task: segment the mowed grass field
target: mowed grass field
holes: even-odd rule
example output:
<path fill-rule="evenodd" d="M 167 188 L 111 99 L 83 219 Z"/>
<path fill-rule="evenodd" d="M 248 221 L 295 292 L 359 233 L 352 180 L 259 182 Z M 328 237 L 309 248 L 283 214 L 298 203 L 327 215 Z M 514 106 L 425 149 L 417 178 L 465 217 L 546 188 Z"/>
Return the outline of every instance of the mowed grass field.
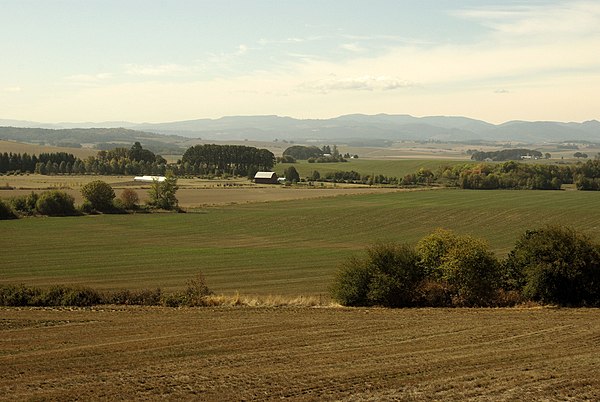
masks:
<path fill-rule="evenodd" d="M 108 306 L 91 309 L 0 309 L 0 400 L 198 400 L 221 401 L 239 400 L 348 401 L 595 401 L 600 400 L 600 353 L 600 312 L 595 309 L 396 309 L 292 308 L 113 308 Z"/>
<path fill-rule="evenodd" d="M 351 195 L 314 199 L 238 204 L 203 209 L 183 214 L 164 213 L 129 215 L 105 215 L 63 218 L 30 218 L 0 222 L 2 236 L 0 274 L 0 283 L 21 283 L 45 286 L 57 283 L 86 285 L 101 289 L 146 288 L 181 289 L 187 280 L 201 270 L 206 276 L 210 287 L 217 293 L 231 294 L 237 291 L 247 295 L 325 295 L 340 262 L 376 241 L 396 241 L 414 243 L 439 226 L 486 239 L 500 257 L 509 251 L 520 234 L 526 230 L 548 224 L 571 225 L 600 242 L 600 193 L 571 191 L 476 191 L 441 189 L 421 191 L 401 191 L 383 194 Z"/>

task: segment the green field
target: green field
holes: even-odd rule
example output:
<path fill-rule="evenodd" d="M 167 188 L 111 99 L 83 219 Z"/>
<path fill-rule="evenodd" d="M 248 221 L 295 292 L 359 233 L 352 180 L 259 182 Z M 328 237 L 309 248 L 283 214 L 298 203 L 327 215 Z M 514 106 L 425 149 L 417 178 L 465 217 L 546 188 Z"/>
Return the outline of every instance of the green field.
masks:
<path fill-rule="evenodd" d="M 499 255 L 507 253 L 523 230 L 550 223 L 572 225 L 600 241 L 600 193 L 571 191 L 476 191 L 443 189 L 326 198 L 318 199 L 233 205 L 184 214 L 103 215 L 66 218 L 29 218 L 0 222 L 2 237 L 0 283 L 22 282 L 31 285 L 48 285 L 54 283 L 82 284 L 104 289 L 160 287 L 171 290 L 182 286 L 199 269 L 206 274 L 209 284 L 216 292 L 252 294 L 312 295 L 325 294 L 339 262 L 376 241 L 392 240 L 413 243 L 436 228 L 443 227 L 485 238 Z"/>
<path fill-rule="evenodd" d="M 316 170 L 323 176 L 328 173 L 339 171 L 350 171 L 354 170 L 362 175 L 381 175 L 400 178 L 407 174 L 414 173 L 420 168 L 430 169 L 435 172 L 441 165 L 451 165 L 471 162 L 466 160 L 450 160 L 396 159 L 381 160 L 367 159 L 351 159 L 347 162 L 329 163 L 309 163 L 306 161 L 299 161 L 293 164 L 277 164 L 273 170 L 279 174 L 283 175 L 283 171 L 290 166 L 294 166 L 299 173 L 301 178 L 309 176 Z"/>

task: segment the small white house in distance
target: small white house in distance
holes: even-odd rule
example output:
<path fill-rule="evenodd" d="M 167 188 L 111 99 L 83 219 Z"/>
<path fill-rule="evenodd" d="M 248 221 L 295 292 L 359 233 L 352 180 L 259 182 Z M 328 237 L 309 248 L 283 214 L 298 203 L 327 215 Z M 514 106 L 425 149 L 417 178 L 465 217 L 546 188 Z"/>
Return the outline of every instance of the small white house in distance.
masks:
<path fill-rule="evenodd" d="M 136 176 L 135 178 L 134 176 L 134 181 L 139 182 L 152 182 L 156 181 L 160 182 L 164 182 L 166 178 L 163 176 Z"/>

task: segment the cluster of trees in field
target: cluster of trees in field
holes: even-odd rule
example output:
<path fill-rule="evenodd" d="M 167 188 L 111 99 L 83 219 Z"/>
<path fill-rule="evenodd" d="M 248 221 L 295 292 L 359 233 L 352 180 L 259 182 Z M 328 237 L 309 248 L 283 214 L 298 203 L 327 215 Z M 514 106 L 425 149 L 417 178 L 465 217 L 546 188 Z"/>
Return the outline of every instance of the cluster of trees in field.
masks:
<path fill-rule="evenodd" d="M 39 172 L 42 166 L 47 167 L 48 165 L 49 169 L 58 171 L 61 167 L 66 173 L 67 167 L 67 164 L 70 170 L 73 165 L 78 159 L 72 154 L 64 152 L 52 153 L 42 153 L 38 155 L 30 155 L 27 153 L 9 153 L 5 152 L 0 154 L 0 173 L 17 172 L 28 172 L 30 173 Z"/>
<path fill-rule="evenodd" d="M 520 236 L 513 249 L 505 259 L 499 260 L 490 250 L 486 242 L 470 236 L 439 229 L 419 241 L 416 246 L 392 243 L 369 246 L 364 257 L 351 257 L 341 265 L 331 289 L 332 297 L 347 306 L 425 307 L 448 306 L 507 306 L 530 301 L 568 306 L 600 306 L 600 246 L 584 235 L 570 228 L 560 227 L 546 227 L 527 231 Z"/>
<path fill-rule="evenodd" d="M 338 149 L 337 145 L 334 144 L 333 146 L 325 145 L 321 148 L 314 146 L 306 146 L 296 145 L 289 147 L 283 152 L 283 156 L 279 161 L 283 163 L 293 163 L 297 160 L 306 160 L 310 163 L 324 163 L 345 162 L 350 158 L 358 158 L 358 155 L 352 156 L 348 153 L 342 155 Z"/>
<path fill-rule="evenodd" d="M 600 159 L 595 159 L 593 160 L 588 160 L 583 164 L 577 165 L 574 175 L 574 181 L 578 190 L 591 190 L 596 191 L 600 190 Z"/>
<path fill-rule="evenodd" d="M 440 176 L 446 184 L 466 189 L 524 189 L 559 190 L 563 183 L 573 183 L 573 169 L 569 166 L 565 166 L 519 163 L 511 161 L 499 164 L 462 165 L 444 169 Z"/>
<path fill-rule="evenodd" d="M 15 219 L 24 216 L 42 215 L 47 216 L 70 216 L 83 214 L 104 213 L 126 213 L 130 211 L 139 211 L 151 209 L 159 209 L 180 211 L 175 193 L 178 189 L 176 177 L 168 173 L 164 181 L 154 180 L 148 192 L 148 201 L 145 207 L 139 205 L 139 197 L 136 191 L 132 189 L 124 189 L 118 199 L 110 184 L 99 180 L 92 181 L 81 187 L 81 194 L 85 200 L 83 204 L 76 208 L 73 196 L 63 191 L 57 190 L 44 191 L 40 194 L 32 192 L 28 195 L 13 197 L 6 201 L 0 200 L 0 220 Z"/>
<path fill-rule="evenodd" d="M 23 284 L 15 285 L 0 285 L 0 306 L 13 306 L 17 307 L 34 306 L 38 307 L 59 306 L 78 306 L 82 307 L 103 304 L 127 305 L 166 306 L 170 307 L 189 306 L 203 306 L 208 304 L 208 296 L 214 294 L 207 285 L 204 276 L 200 273 L 186 282 L 186 286 L 183 292 L 169 293 L 163 293 L 160 288 L 134 291 L 126 289 L 122 290 L 101 292 L 89 287 L 74 287 L 63 285 L 56 285 L 46 288 L 27 286 Z"/>
<path fill-rule="evenodd" d="M 43 153 L 37 156 L 28 154 L 10 153 L 0 154 L 0 173 L 32 173 L 48 175 L 61 174 L 85 174 L 114 175 L 121 174 L 136 175 L 140 174 L 149 175 L 164 175 L 167 168 L 167 162 L 163 157 L 143 148 L 139 142 L 135 142 L 131 148 L 117 148 L 107 151 L 103 150 L 98 152 L 96 157 L 91 156 L 82 160 L 71 154 L 63 152 L 53 153 Z"/>
<path fill-rule="evenodd" d="M 574 165 L 559 165 L 529 164 L 512 161 L 495 164 L 489 163 L 471 164 L 445 165 L 434 171 L 423 168 L 414 173 L 405 175 L 398 183 L 403 186 L 420 185 L 441 185 L 466 189 L 523 189 L 546 190 L 559 190 L 563 184 L 575 184 L 579 190 L 600 190 L 600 160 L 596 159 Z"/>
<path fill-rule="evenodd" d="M 321 182 L 344 183 L 377 185 L 398 185 L 399 181 L 396 177 L 383 175 L 371 174 L 363 175 L 353 170 L 349 171 L 342 171 L 328 172 L 322 175 L 319 171 L 315 170 L 304 180 L 311 181 Z"/>
<path fill-rule="evenodd" d="M 491 151 L 487 152 L 483 151 L 471 151 L 471 159 L 477 161 L 484 161 L 487 159 L 494 161 L 499 161 L 520 160 L 526 157 L 533 159 L 550 158 L 551 155 L 547 153 L 548 154 L 543 155 L 540 151 L 527 149 L 504 149 L 499 151 Z"/>
<path fill-rule="evenodd" d="M 261 171 L 268 171 L 272 169 L 275 163 L 275 157 L 273 153 L 266 149 L 259 149 L 254 147 L 235 145 L 224 145 L 206 144 L 191 147 L 185 152 L 175 173 L 186 174 L 195 174 L 199 175 L 210 174 L 226 174 L 253 177 L 256 172 Z"/>

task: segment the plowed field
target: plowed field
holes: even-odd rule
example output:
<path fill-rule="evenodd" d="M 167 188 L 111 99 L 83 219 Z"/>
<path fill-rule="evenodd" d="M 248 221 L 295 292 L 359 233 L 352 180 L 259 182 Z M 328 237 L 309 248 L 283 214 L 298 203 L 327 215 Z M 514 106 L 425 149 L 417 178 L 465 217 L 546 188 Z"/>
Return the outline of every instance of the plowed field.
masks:
<path fill-rule="evenodd" d="M 0 399 L 7 400 L 130 400 L 134 399 L 193 400 L 465 400 L 600 400 L 600 311 L 592 309 L 424 309 L 400 310 L 324 308 L 220 308 L 212 309 L 122 308 L 101 307 L 79 310 L 23 309 L 0 309 Z"/>

